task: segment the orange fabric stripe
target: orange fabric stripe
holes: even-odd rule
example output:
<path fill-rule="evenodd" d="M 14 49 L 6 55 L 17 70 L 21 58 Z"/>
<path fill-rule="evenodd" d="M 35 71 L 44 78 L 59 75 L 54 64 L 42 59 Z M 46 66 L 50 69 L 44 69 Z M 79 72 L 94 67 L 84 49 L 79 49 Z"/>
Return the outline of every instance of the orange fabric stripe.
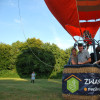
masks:
<path fill-rule="evenodd" d="M 100 4 L 100 0 L 96 0 L 94 1 L 77 1 L 77 5 L 80 6 L 95 6 Z"/>

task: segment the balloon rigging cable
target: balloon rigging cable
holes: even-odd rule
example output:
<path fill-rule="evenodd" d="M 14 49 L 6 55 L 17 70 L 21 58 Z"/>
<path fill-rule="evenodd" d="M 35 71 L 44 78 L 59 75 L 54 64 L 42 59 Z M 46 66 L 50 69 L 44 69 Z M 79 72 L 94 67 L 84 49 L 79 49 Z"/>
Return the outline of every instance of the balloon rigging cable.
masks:
<path fill-rule="evenodd" d="M 21 22 L 20 26 L 21 24 L 21 29 L 25 39 L 27 40 L 25 34 L 22 22 L 21 12 L 20 7 L 19 0 L 18 0 L 18 4 L 19 14 L 20 24 Z M 28 42 L 26 40 L 26 42 L 28 46 L 28 47 L 34 56 L 41 62 L 45 65 L 51 67 L 55 67 L 53 66 L 52 66 L 44 62 L 33 52 L 31 47 L 30 47 Z"/>

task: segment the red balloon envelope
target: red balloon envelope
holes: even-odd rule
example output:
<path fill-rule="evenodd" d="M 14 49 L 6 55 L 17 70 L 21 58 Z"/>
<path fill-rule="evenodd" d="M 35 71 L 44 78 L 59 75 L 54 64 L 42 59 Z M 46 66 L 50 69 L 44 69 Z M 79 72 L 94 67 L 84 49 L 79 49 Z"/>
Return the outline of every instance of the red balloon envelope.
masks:
<path fill-rule="evenodd" d="M 93 39 L 95 35 L 100 26 L 100 0 L 45 0 L 46 4 L 51 12 L 60 23 L 65 29 L 72 37 L 77 36 L 81 36 L 82 38 L 82 34 L 84 30 L 88 30 L 91 34 L 91 36 Z"/>

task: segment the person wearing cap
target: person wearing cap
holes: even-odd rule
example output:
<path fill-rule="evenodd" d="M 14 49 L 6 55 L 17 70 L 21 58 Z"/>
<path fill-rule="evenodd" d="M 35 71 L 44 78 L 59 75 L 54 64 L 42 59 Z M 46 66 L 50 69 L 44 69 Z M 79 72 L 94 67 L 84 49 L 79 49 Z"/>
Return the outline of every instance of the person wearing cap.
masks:
<path fill-rule="evenodd" d="M 71 64 L 74 65 L 78 64 L 78 60 L 76 52 L 77 51 L 76 48 L 72 48 L 71 51 L 72 52 L 71 59 Z"/>
<path fill-rule="evenodd" d="M 78 45 L 79 52 L 78 53 L 78 64 L 89 64 L 91 62 L 91 58 L 89 52 L 88 51 L 83 49 L 83 45 L 84 44 L 80 43 Z"/>

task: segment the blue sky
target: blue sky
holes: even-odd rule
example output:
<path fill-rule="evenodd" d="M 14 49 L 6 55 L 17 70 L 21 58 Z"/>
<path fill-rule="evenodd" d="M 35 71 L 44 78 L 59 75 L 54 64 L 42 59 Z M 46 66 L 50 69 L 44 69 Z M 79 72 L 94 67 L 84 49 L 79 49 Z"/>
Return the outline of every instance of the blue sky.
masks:
<path fill-rule="evenodd" d="M 45 0 L 19 0 L 21 16 L 21 21 L 20 23 L 19 11 L 18 4 L 18 0 L 0 0 L 0 42 L 8 44 L 11 44 L 19 40 L 19 41 L 23 42 L 26 41 L 27 38 L 32 38 L 34 37 L 38 39 L 38 38 L 44 42 L 44 43 L 48 42 L 50 43 L 54 43 L 58 45 L 61 49 L 65 49 L 68 48 L 73 45 L 74 41 L 71 36 L 67 33 L 59 23 L 54 17 L 48 9 L 44 1 Z M 100 31 L 100 30 L 99 30 L 95 38 L 98 39 L 96 40 L 100 39 L 100 34 L 99 36 Z"/>

